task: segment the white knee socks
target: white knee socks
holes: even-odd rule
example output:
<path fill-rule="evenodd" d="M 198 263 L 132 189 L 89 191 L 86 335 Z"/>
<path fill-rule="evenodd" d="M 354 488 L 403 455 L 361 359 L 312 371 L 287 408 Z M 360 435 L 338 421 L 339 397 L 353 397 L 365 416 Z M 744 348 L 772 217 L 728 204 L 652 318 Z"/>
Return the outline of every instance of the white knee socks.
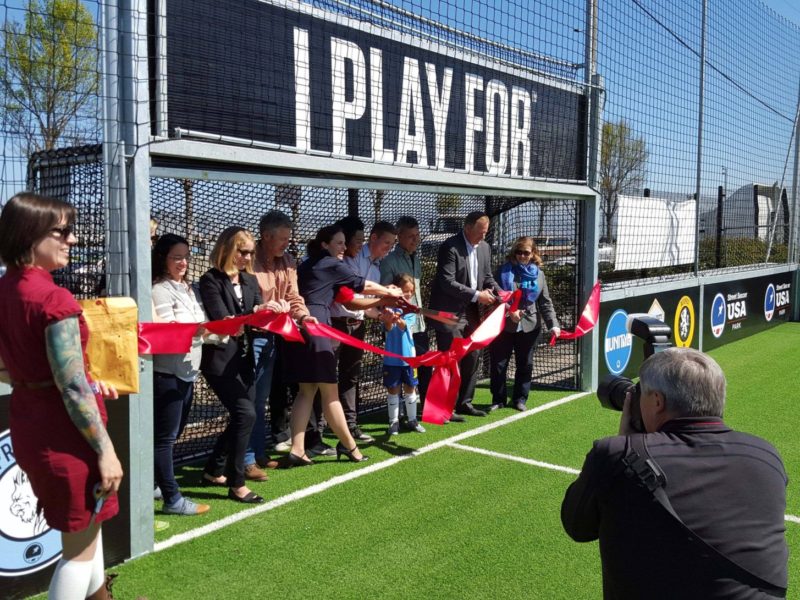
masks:
<path fill-rule="evenodd" d="M 102 536 L 102 531 L 99 531 L 96 545 L 95 554 L 91 562 L 92 566 L 92 571 L 88 589 L 88 595 L 95 593 L 105 582 L 103 545 Z"/>
<path fill-rule="evenodd" d="M 407 417 L 409 422 L 417 421 L 417 411 L 416 407 L 418 398 L 416 393 L 413 392 L 404 396 Z"/>
<path fill-rule="evenodd" d="M 102 538 L 99 534 L 94 558 L 89 561 L 67 560 L 59 560 L 50 583 L 48 594 L 48 600 L 83 600 L 98 590 L 104 581 Z"/>
<path fill-rule="evenodd" d="M 84 600 L 89 594 L 89 583 L 92 577 L 93 561 L 61 560 L 58 563 L 50 583 L 48 594 L 48 600 Z"/>
<path fill-rule="evenodd" d="M 400 402 L 398 394 L 389 394 L 387 399 L 389 423 L 394 423 L 399 421 L 399 402 Z"/>

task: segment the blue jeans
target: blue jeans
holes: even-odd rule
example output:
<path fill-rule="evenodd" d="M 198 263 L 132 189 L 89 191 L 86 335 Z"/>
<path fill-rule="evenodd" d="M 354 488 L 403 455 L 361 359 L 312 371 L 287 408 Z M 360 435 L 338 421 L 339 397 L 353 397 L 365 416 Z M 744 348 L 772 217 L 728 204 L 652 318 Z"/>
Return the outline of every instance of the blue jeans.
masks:
<path fill-rule="evenodd" d="M 266 336 L 253 338 L 253 344 L 255 367 L 255 404 L 256 420 L 252 431 L 248 448 L 245 454 L 244 465 L 255 464 L 255 457 L 261 457 L 266 455 L 266 438 L 269 433 L 269 427 L 266 420 L 266 404 L 270 393 L 276 353 L 275 335 L 270 334 Z"/>
<path fill-rule="evenodd" d="M 154 467 L 155 481 L 161 490 L 165 504 L 172 504 L 180 500 L 181 494 L 174 475 L 173 451 L 175 443 L 185 427 L 192 402 L 194 384 L 180 379 L 172 375 L 154 372 Z"/>

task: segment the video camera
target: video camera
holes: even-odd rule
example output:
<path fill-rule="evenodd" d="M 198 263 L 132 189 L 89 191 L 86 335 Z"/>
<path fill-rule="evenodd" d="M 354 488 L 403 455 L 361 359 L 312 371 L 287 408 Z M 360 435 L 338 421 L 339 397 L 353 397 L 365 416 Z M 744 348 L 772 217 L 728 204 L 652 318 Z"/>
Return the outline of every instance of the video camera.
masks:
<path fill-rule="evenodd" d="M 640 383 L 634 384 L 632 380 L 621 376 L 607 375 L 599 382 L 597 395 L 602 407 L 619 411 L 623 410 L 625 397 L 628 392 L 632 393 L 630 423 L 635 430 L 641 432 L 645 431 L 642 420 L 640 406 L 641 388 Z M 670 341 L 671 329 L 667 324 L 647 314 L 630 314 L 627 319 L 626 328 L 631 334 L 644 340 L 644 355 L 645 359 L 656 353 L 672 346 Z"/>

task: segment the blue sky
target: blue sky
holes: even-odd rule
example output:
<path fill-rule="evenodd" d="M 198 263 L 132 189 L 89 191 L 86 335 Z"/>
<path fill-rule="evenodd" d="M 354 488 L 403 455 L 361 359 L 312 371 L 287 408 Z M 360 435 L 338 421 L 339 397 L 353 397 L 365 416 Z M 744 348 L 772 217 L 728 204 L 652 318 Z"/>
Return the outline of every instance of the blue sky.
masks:
<path fill-rule="evenodd" d="M 715 44 L 709 58 L 745 92 L 717 73 L 707 71 L 707 114 L 703 169 L 704 193 L 711 193 L 723 182 L 722 167 L 727 171 L 730 190 L 749 182 L 771 183 L 783 177 L 780 155 L 789 150 L 791 126 L 785 116 L 793 117 L 800 74 L 800 43 L 792 43 L 790 48 L 771 48 L 768 38 L 778 20 L 764 19 L 757 0 L 744 1 L 746 15 L 725 15 L 729 0 L 709 0 L 711 16 L 716 19 L 709 29 Z M 606 119 L 626 118 L 646 140 L 651 154 L 647 185 L 656 190 L 694 191 L 696 120 L 696 58 L 654 22 L 653 16 L 674 24 L 677 36 L 695 43 L 700 19 L 671 19 L 687 6 L 700 6 L 700 0 L 683 3 L 643 0 L 600 0 L 601 10 L 610 15 L 601 34 L 600 70 L 606 78 Z M 583 0 L 509 0 L 501 5 L 503 14 L 494 0 L 435 2 L 428 0 L 393 0 L 394 4 L 429 18 L 445 19 L 459 29 L 576 62 L 582 61 Z M 0 134 L 3 161 L 0 165 L 0 197 L 7 198 L 24 180 L 24 161 L 15 156 L 13 145 Z M 781 40 L 800 41 L 800 3 L 796 0 L 763 0 L 765 5 L 794 24 L 781 28 Z M 742 38 L 755 35 L 756 46 L 763 43 L 766 51 L 752 53 L 768 63 L 761 65 L 736 51 L 725 57 L 728 36 Z M 19 16 L 24 0 L 4 0 L 0 9 L 0 20 Z M 771 103 L 775 94 L 784 100 L 776 107 L 783 117 L 777 117 L 758 99 Z M 764 32 L 752 32 L 750 16 L 769 23 Z M 776 85 L 762 71 L 785 74 Z M 614 34 L 625 27 L 635 33 L 626 40 Z M 98 2 L 86 2 L 94 12 Z"/>
<path fill-rule="evenodd" d="M 800 4 L 798 4 L 797 0 L 762 0 L 766 5 L 780 15 L 781 15 L 792 21 L 800 28 Z"/>

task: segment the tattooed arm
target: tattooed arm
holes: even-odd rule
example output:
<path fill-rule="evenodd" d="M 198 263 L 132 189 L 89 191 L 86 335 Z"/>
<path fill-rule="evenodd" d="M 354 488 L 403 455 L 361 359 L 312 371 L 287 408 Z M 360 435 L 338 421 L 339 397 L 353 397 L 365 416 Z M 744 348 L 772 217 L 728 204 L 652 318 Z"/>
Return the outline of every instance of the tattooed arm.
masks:
<path fill-rule="evenodd" d="M 98 455 L 98 464 L 101 476 L 101 487 L 107 493 L 118 490 L 123 475 L 122 469 L 101 417 L 95 396 L 86 378 L 77 317 L 69 317 L 49 325 L 45 331 L 47 355 L 55 382 L 60 391 L 67 411 L 72 421 L 86 440 Z"/>

